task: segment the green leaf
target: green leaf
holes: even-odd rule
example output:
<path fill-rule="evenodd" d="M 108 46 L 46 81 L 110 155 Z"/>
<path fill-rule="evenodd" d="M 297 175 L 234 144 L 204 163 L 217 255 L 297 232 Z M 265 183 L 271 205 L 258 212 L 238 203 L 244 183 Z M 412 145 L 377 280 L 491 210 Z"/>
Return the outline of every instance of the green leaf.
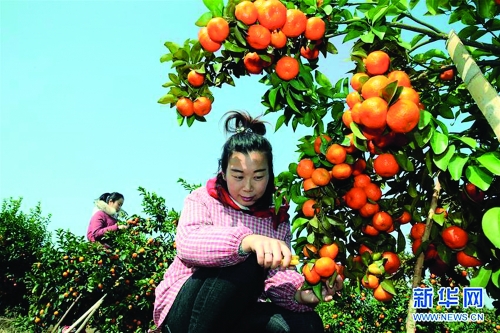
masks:
<path fill-rule="evenodd" d="M 177 97 L 173 95 L 169 94 L 166 94 L 158 100 L 158 103 L 163 104 L 169 104 L 175 102 L 177 99 Z"/>
<path fill-rule="evenodd" d="M 207 12 L 203 14 L 202 14 L 195 23 L 196 26 L 201 27 L 205 27 L 208 23 L 213 17 L 213 16 L 211 12 Z"/>
<path fill-rule="evenodd" d="M 300 113 L 297 107 L 293 98 L 287 90 L 286 95 L 286 99 L 288 104 L 292 109 L 298 113 Z"/>
<path fill-rule="evenodd" d="M 477 161 L 484 167 L 494 175 L 500 175 L 500 153 L 498 152 L 488 152 L 484 154 L 477 158 Z"/>
<path fill-rule="evenodd" d="M 171 53 L 167 53 L 167 54 L 162 55 L 160 59 L 160 61 L 161 63 L 171 61 L 172 59 L 172 55 Z"/>
<path fill-rule="evenodd" d="M 448 164 L 448 169 L 453 180 L 457 181 L 461 178 L 463 173 L 463 169 L 469 158 L 460 154 L 455 154 L 457 155 L 452 156 Z"/>
<path fill-rule="evenodd" d="M 444 171 L 447 170 L 449 162 L 455 153 L 456 149 L 454 145 L 450 145 L 445 151 L 445 153 L 438 155 L 434 155 L 434 159 L 433 159 L 436 166 L 440 169 Z"/>
<path fill-rule="evenodd" d="M 369 31 L 371 32 L 366 33 L 359 38 L 365 43 L 369 44 L 373 43 L 375 36 L 373 33 L 374 32 Z"/>
<path fill-rule="evenodd" d="M 329 79 L 322 73 L 320 71 L 316 70 L 315 75 L 315 79 L 318 84 L 323 87 L 328 88 L 332 88 L 332 85 Z"/>
<path fill-rule="evenodd" d="M 481 267 L 477 273 L 477 275 L 473 277 L 470 281 L 470 287 L 477 287 L 486 288 L 487 285 L 491 277 L 492 273 L 492 272 L 491 268 L 487 267 Z"/>
<path fill-rule="evenodd" d="M 243 48 L 231 43 L 232 42 L 227 41 L 223 43 L 225 49 L 234 52 L 244 52 L 248 49 Z"/>
<path fill-rule="evenodd" d="M 393 284 L 392 280 L 386 279 L 384 279 L 380 284 L 382 288 L 383 289 L 389 293 L 393 295 L 396 295 L 396 291 Z"/>
<path fill-rule="evenodd" d="M 203 0 L 203 2 L 205 5 L 210 11 L 214 17 L 218 17 L 222 16 L 223 9 L 224 7 L 223 0 Z"/>
<path fill-rule="evenodd" d="M 269 102 L 272 109 L 275 110 L 276 101 L 276 97 L 278 92 L 280 88 L 281 87 L 276 87 L 271 89 L 270 88 L 269 95 Z"/>
<path fill-rule="evenodd" d="M 485 235 L 491 242 L 496 248 L 500 249 L 500 207 L 493 207 L 488 210 L 483 216 L 482 221 L 482 229 Z"/>
<path fill-rule="evenodd" d="M 172 73 L 169 73 L 168 75 L 170 80 L 175 84 L 178 85 L 180 84 L 180 80 L 178 76 Z"/>
<path fill-rule="evenodd" d="M 175 53 L 179 48 L 179 45 L 173 42 L 165 42 L 164 45 L 168 48 L 171 53 Z"/>
<path fill-rule="evenodd" d="M 440 154 L 444 152 L 448 146 L 448 137 L 442 133 L 437 131 L 432 135 L 432 137 L 430 141 L 431 146 L 435 154 Z"/>
<path fill-rule="evenodd" d="M 187 62 L 183 60 L 177 60 L 172 63 L 171 68 L 183 66 L 187 64 Z"/>
<path fill-rule="evenodd" d="M 286 117 L 285 115 L 280 115 L 276 122 L 275 128 L 275 132 L 276 131 L 285 123 Z"/>
<path fill-rule="evenodd" d="M 475 165 L 471 165 L 467 167 L 466 172 L 466 176 L 468 180 L 474 184 L 479 188 L 484 191 L 488 190 L 488 189 L 491 184 L 493 180 L 493 176 L 491 174 L 480 167 Z"/>
<path fill-rule="evenodd" d="M 477 147 L 477 141 L 469 137 L 467 137 L 461 136 L 463 137 L 459 137 L 458 139 L 473 149 Z"/>
<path fill-rule="evenodd" d="M 492 283 L 496 286 L 497 289 L 500 289 L 500 269 L 498 269 L 492 273 L 491 279 Z"/>

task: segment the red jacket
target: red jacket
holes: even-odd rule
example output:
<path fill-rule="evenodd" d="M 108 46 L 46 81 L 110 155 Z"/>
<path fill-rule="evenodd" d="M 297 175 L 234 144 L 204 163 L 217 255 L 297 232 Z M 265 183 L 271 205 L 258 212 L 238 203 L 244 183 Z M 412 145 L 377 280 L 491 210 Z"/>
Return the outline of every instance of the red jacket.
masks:
<path fill-rule="evenodd" d="M 117 220 L 114 216 L 116 215 L 116 210 L 103 201 L 98 200 L 100 201 L 96 201 L 96 205 L 88 227 L 87 236 L 88 240 L 93 242 L 95 241 L 99 241 L 106 232 L 110 231 L 114 231 L 118 229 Z"/>

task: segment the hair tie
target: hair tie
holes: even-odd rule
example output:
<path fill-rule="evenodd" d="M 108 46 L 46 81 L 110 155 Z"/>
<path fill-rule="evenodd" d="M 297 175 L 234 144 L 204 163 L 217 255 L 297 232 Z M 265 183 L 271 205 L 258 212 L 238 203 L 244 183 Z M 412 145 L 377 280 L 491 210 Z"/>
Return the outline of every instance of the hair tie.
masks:
<path fill-rule="evenodd" d="M 242 126 L 236 129 L 236 134 L 245 133 L 253 133 L 252 129 L 250 128 L 246 128 Z"/>

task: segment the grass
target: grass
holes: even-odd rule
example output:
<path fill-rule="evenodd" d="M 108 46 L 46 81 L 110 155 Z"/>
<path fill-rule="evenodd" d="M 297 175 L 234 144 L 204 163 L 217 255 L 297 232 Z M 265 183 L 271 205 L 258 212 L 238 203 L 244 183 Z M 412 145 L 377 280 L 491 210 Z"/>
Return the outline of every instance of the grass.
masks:
<path fill-rule="evenodd" d="M 14 327 L 14 319 L 4 318 L 6 317 L 0 317 L 0 333 L 27 333 L 25 332 L 20 330 Z"/>

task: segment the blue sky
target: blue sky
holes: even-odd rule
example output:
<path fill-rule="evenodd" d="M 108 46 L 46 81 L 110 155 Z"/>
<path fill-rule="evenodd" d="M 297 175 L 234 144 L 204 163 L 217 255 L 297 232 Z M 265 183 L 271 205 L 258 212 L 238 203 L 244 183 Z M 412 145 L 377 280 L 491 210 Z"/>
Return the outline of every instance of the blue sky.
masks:
<path fill-rule="evenodd" d="M 168 80 L 170 64 L 160 64 L 159 57 L 166 52 L 164 41 L 182 43 L 188 38 L 196 38 L 199 29 L 194 23 L 206 10 L 201 0 L 165 1 L 9 1 L 1 0 L 1 16 L 1 132 L 0 199 L 23 197 L 25 211 L 41 202 L 43 214 L 52 214 L 49 230 L 65 228 L 78 235 L 85 235 L 95 198 L 104 192 L 117 191 L 125 195 L 124 209 L 129 213 L 141 213 L 141 198 L 137 189 L 139 185 L 165 198 L 167 207 L 181 209 L 186 193 L 177 181 L 180 177 L 191 183 L 203 183 L 216 172 L 222 145 L 226 138 L 222 129 L 221 116 L 230 109 L 245 109 L 255 116 L 264 112 L 260 98 L 267 88 L 258 82 L 260 75 L 238 79 L 235 88 L 228 86 L 214 90 L 215 104 L 205 123 L 196 122 L 191 128 L 177 125 L 175 110 L 156 102 L 167 90 L 160 86 Z M 276 133 L 268 126 L 268 135 L 275 152 L 275 173 L 286 169 L 289 163 L 297 160 L 297 139 L 311 132 L 304 130 L 295 133 L 287 127 Z M 349 59 L 349 49 L 338 44 L 340 52 L 333 60 L 321 58 L 322 70 L 334 83 L 355 66 Z M 277 115 L 270 115 L 263 118 L 274 125 Z"/>

